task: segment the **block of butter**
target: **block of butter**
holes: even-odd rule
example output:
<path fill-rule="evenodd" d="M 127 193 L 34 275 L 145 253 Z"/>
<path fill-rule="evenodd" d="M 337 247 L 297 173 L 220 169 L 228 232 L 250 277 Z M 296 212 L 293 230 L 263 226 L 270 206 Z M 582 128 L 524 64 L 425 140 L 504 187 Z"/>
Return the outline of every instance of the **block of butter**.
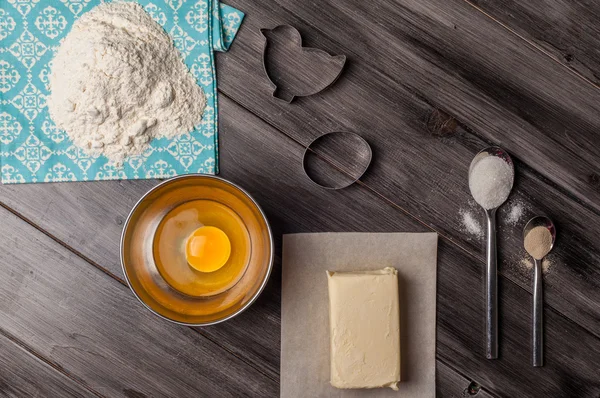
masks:
<path fill-rule="evenodd" d="M 330 348 L 331 362 L 330 379 L 332 386 L 339 388 L 368 388 L 389 387 L 397 391 L 400 378 L 400 318 L 397 269 L 388 267 L 381 270 L 350 272 L 335 272 L 327 271 L 330 308 Z"/>

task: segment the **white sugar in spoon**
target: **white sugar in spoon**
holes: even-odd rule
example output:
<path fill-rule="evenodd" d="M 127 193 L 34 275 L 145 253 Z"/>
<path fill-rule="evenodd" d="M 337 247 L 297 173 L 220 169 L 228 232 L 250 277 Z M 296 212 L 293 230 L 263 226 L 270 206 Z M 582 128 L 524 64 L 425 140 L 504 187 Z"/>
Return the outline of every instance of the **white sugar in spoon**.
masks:
<path fill-rule="evenodd" d="M 512 160 L 506 151 L 498 147 L 489 147 L 479 152 L 472 161 L 469 170 L 469 186 L 475 201 L 484 208 L 487 219 L 487 240 L 486 295 L 486 358 L 495 360 L 498 356 L 498 308 L 497 285 L 497 258 L 496 235 L 496 211 L 506 200 L 510 193 L 514 180 L 514 168 Z"/>

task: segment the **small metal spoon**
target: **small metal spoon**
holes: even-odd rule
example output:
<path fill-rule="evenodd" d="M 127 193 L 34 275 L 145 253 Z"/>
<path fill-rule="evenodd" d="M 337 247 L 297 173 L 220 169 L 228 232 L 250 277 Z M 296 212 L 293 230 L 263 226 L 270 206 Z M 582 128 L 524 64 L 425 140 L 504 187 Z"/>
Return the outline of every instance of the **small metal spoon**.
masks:
<path fill-rule="evenodd" d="M 498 308 L 497 285 L 497 258 L 496 235 L 496 213 L 499 206 L 493 209 L 484 209 L 487 217 L 487 235 L 486 256 L 487 260 L 486 275 L 486 356 L 489 360 L 498 358 Z M 504 160 L 511 168 L 513 178 L 514 180 L 514 166 L 512 160 L 506 151 L 498 147 L 490 147 L 480 151 L 471 162 L 469 170 L 469 180 L 471 179 L 474 166 L 482 159 L 489 156 L 495 156 Z"/>
<path fill-rule="evenodd" d="M 533 258 L 535 264 L 534 268 L 533 305 L 533 367 L 543 366 L 543 296 L 542 267 L 543 257 L 539 259 L 535 258 L 533 254 L 529 253 Z M 548 217 L 538 216 L 531 219 L 525 226 L 523 234 L 524 239 L 533 228 L 540 226 L 546 227 L 551 234 L 552 240 L 549 251 L 553 248 L 556 236 L 556 230 L 554 224 Z M 547 252 L 544 257 L 548 254 Z"/>

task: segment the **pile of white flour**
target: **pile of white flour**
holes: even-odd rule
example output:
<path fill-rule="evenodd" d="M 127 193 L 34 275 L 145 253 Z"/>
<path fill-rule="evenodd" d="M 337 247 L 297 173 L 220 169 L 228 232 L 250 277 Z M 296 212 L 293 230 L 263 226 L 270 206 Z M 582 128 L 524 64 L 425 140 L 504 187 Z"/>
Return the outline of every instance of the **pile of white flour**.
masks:
<path fill-rule="evenodd" d="M 202 90 L 183 62 L 171 39 L 161 27 L 136 3 L 117 2 L 98 5 L 75 22 L 71 31 L 62 42 L 53 61 L 51 74 L 49 79 L 51 91 L 48 101 L 49 113 L 59 129 L 65 130 L 74 143 L 90 155 L 104 155 L 119 165 L 126 156 L 141 154 L 154 137 L 173 137 L 180 134 L 190 132 L 201 120 L 206 101 Z"/>

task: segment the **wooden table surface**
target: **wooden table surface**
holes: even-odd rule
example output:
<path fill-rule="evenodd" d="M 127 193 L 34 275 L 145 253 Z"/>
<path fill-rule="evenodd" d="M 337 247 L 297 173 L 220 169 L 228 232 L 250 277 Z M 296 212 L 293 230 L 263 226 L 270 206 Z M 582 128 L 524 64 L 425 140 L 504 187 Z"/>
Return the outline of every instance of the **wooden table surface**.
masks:
<path fill-rule="evenodd" d="M 520 397 L 600 397 L 600 162 L 597 151 L 600 134 L 600 3 L 556 0 L 389 0 L 372 2 L 327 0 L 230 1 L 248 15 L 230 52 L 218 55 L 222 176 L 242 185 L 261 203 L 273 226 L 278 250 L 274 271 L 265 292 L 247 312 L 223 324 L 202 328 L 183 327 L 163 321 L 143 308 L 125 284 L 117 250 L 124 220 L 135 201 L 158 181 L 133 181 L 0 186 L 0 267 L 0 396 L 194 397 L 236 396 L 271 397 L 279 396 L 281 237 L 283 233 L 318 231 L 436 231 L 440 234 L 437 303 L 437 391 L 439 396 Z M 484 357 L 484 242 L 465 231 L 459 212 L 468 210 L 482 223 L 484 215 L 470 204 L 466 175 L 470 160 L 477 151 L 494 143 L 511 152 L 516 164 L 516 185 L 508 204 L 500 211 L 499 233 L 500 359 L 492 361 Z M 287 104 L 273 99 L 261 65 L 262 38 L 258 29 L 289 23 L 301 30 L 306 44 L 349 57 L 339 82 L 323 93 Z M 301 161 L 304 146 L 321 134 L 341 130 L 363 134 L 373 148 L 374 160 L 361 182 L 341 191 L 328 191 L 315 186 L 302 174 Z M 524 267 L 521 231 L 526 217 L 547 213 L 557 224 L 559 238 L 545 282 L 546 365 L 542 368 L 531 367 L 531 275 Z M 518 202 L 526 209 L 521 222 L 507 223 L 507 213 Z"/>

